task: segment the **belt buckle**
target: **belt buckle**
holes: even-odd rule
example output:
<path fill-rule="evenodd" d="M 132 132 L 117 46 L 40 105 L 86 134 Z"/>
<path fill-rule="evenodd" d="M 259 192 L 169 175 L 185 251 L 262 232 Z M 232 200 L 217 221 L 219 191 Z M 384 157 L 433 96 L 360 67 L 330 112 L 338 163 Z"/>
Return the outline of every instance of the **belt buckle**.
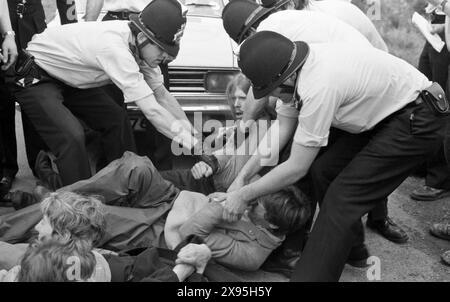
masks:
<path fill-rule="evenodd" d="M 122 21 L 123 20 L 128 20 L 129 19 L 129 15 L 128 12 L 121 12 Z"/>
<path fill-rule="evenodd" d="M 25 3 L 18 3 L 16 8 L 16 12 L 19 17 L 22 18 L 23 18 L 23 16 L 26 10 Z"/>

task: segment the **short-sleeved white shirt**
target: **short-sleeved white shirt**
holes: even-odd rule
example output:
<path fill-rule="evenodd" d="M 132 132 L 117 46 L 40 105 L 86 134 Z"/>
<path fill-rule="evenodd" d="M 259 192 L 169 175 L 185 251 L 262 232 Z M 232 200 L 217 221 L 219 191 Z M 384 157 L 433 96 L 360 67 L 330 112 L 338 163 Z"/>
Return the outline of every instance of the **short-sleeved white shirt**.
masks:
<path fill-rule="evenodd" d="M 358 47 L 374 47 L 370 43 L 361 33 L 351 26 L 340 20 L 332 16 L 327 15 L 320 12 L 292 10 L 286 10 L 277 12 L 271 15 L 258 25 L 257 31 L 272 31 L 280 34 L 293 41 L 303 41 L 309 44 L 320 43 L 344 43 Z M 289 118 L 298 118 L 298 113 L 296 107 L 291 104 L 283 104 L 276 107 L 277 114 Z"/>
<path fill-rule="evenodd" d="M 373 129 L 382 120 L 414 101 L 421 91 L 433 85 L 426 77 L 415 68 L 401 59 L 375 48 L 356 48 L 339 44 L 315 44 L 310 46 L 312 50 L 301 71 L 298 80 L 298 93 L 304 103 L 298 117 L 299 123 L 294 139 L 296 143 L 309 147 L 322 147 L 327 145 L 330 127 L 334 127 L 352 133 L 359 133 Z"/>
<path fill-rule="evenodd" d="M 151 95 L 155 89 L 163 85 L 163 77 L 159 68 L 151 68 L 143 61 L 134 55 L 130 48 L 135 42 L 127 21 L 110 21 L 106 22 L 88 22 L 71 24 L 47 29 L 42 33 L 34 36 L 27 49 L 35 58 L 36 63 L 51 76 L 72 87 L 83 89 L 99 87 L 112 83 L 116 84 L 124 94 L 126 103 L 140 100 Z"/>
<path fill-rule="evenodd" d="M 344 22 L 334 17 L 320 12 L 300 10 L 287 10 L 277 12 L 271 15 L 258 25 L 257 31 L 272 31 L 280 34 L 293 41 L 303 41 L 309 44 L 318 43 L 345 43 L 353 45 L 356 47 L 373 47 L 371 43 L 357 30 Z"/>
<path fill-rule="evenodd" d="M 350 25 L 356 29 L 361 33 L 368 39 L 371 44 L 380 49 L 381 42 L 379 41 L 380 37 L 377 30 L 374 25 L 371 21 L 358 7 L 351 3 L 346 1 L 342 1 L 326 0 L 319 1 L 311 0 L 306 10 L 317 11 L 333 16 Z"/>
<path fill-rule="evenodd" d="M 105 0 L 103 10 L 107 11 L 116 12 L 140 12 L 153 0 Z"/>

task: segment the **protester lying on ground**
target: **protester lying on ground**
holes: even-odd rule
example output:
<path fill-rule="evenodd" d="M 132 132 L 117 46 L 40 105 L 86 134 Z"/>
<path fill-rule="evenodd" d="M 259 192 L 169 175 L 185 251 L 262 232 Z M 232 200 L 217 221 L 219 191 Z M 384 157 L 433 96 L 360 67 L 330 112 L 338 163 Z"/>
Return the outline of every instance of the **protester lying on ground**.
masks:
<path fill-rule="evenodd" d="M 98 195 L 104 198 L 107 225 L 106 232 L 99 246 L 116 251 L 137 247 L 155 246 L 160 247 L 173 247 L 191 235 L 198 235 L 210 249 L 216 261 L 229 267 L 245 270 L 257 270 L 272 251 L 282 243 L 285 234 L 302 227 L 309 217 L 310 210 L 308 199 L 295 188 L 288 188 L 271 195 L 258 199 L 248 207 L 248 218 L 232 223 L 223 223 L 221 205 L 202 194 L 186 191 L 181 192 L 171 183 L 163 179 L 148 158 L 140 157 L 127 151 L 122 158 L 113 162 L 90 179 L 62 188 L 58 192 L 64 191 Z M 38 203 L 16 212 L 0 216 L 0 240 L 11 243 L 22 243 L 29 238 L 27 233 L 43 218 Z M 171 211 L 173 206 L 175 211 L 165 225 L 166 217 Z M 190 215 L 184 210 L 180 212 L 175 204 L 190 210 Z M 198 216 L 199 210 L 205 214 Z"/>
<path fill-rule="evenodd" d="M 24 251 L 16 251 L 16 261 L 8 265 L 20 263 L 20 266 L 14 266 L 9 272 L 5 271 L 0 272 L 0 280 L 9 281 L 98 281 L 107 282 L 112 281 L 165 281 L 183 281 L 195 272 L 202 274 L 208 261 L 211 257 L 211 252 L 205 244 L 189 244 L 182 248 L 173 268 L 163 263 L 156 248 L 149 247 L 134 257 L 125 253 L 117 254 L 109 251 L 92 248 L 102 239 L 106 229 L 106 222 L 104 214 L 104 205 L 95 197 L 84 196 L 69 192 L 51 193 L 41 204 L 42 220 L 36 225 L 37 241 L 29 246 L 24 255 Z M 76 270 L 73 266 L 77 261 L 68 261 L 72 257 L 78 257 L 78 262 L 81 266 L 78 275 Z M 139 267 L 133 270 L 127 269 L 138 263 Z M 2 256 L 8 249 L 0 252 Z"/>

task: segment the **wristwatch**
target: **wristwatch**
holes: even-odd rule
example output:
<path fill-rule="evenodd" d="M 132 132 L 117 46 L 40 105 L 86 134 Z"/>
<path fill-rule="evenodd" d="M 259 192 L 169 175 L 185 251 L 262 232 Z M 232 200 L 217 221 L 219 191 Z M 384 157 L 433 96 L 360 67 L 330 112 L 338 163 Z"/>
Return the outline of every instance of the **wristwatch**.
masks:
<path fill-rule="evenodd" d="M 7 31 L 3 33 L 2 36 L 4 38 L 9 35 L 13 36 L 14 37 L 15 36 L 15 32 L 13 31 Z"/>

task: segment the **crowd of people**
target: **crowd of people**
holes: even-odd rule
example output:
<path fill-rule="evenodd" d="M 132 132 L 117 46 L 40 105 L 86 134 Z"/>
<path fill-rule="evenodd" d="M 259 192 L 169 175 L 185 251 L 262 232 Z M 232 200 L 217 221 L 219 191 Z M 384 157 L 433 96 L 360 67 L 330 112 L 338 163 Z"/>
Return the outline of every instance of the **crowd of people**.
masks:
<path fill-rule="evenodd" d="M 346 263 L 356 267 L 366 267 L 370 253 L 366 244 L 362 217 L 368 213 L 367 226 L 392 242 L 401 244 L 409 240 L 407 233 L 388 216 L 388 197 L 417 168 L 426 163 L 426 185 L 411 193 L 411 199 L 431 201 L 450 195 L 450 173 L 446 157 L 447 123 L 450 115 L 447 47 L 440 54 L 427 42 L 420 59 L 419 70 L 403 60 L 392 55 L 370 19 L 348 0 L 230 0 L 222 11 L 224 31 L 239 45 L 236 53 L 241 71 L 229 84 L 226 93 L 234 121 L 233 126 L 218 129 L 207 138 L 193 126 L 177 101 L 167 88 L 168 63 L 177 57 L 186 23 L 186 7 L 176 0 L 109 1 L 88 0 L 84 22 L 77 23 L 74 2 L 57 1 L 63 25 L 47 28 L 41 0 L 7 0 L 0 4 L 0 29 L 3 33 L 0 86 L 0 199 L 13 205 L 16 211 L 0 216 L 0 281 L 96 281 L 105 282 L 154 281 L 240 281 L 230 269 L 253 271 L 261 269 L 282 273 L 294 281 L 338 281 Z M 158 171 L 151 158 L 139 156 L 125 106 L 133 102 L 160 134 L 191 152 L 198 161 L 191 169 Z M 14 118 L 16 101 L 21 109 L 28 162 L 38 180 L 33 192 L 10 191 L 18 169 Z M 436 24 L 433 30 L 446 40 L 445 15 L 450 15 L 450 5 L 447 0 L 427 0 Z M 102 156 L 93 169 L 86 145 L 88 131 L 99 132 Z M 450 241 L 450 225 L 435 224 L 430 233 Z M 450 265 L 450 251 L 442 255 L 443 262 Z M 102 22 L 96 21 L 105 7 L 107 12 Z M 205 142 L 211 142 L 211 148 L 205 148 Z"/>

